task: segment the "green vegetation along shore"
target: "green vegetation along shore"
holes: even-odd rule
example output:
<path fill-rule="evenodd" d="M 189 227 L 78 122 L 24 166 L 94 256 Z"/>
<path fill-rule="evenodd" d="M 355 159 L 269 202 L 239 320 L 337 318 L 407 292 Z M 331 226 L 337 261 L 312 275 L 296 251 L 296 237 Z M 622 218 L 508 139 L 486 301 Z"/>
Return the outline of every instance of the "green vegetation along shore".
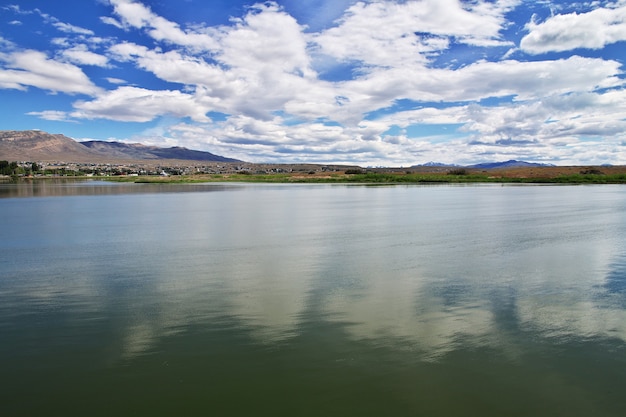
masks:
<path fill-rule="evenodd" d="M 488 169 L 437 166 L 433 167 L 419 166 L 407 168 L 367 168 L 313 165 L 269 165 L 257 164 L 212 166 L 206 167 L 162 167 L 156 168 L 96 165 L 89 169 L 66 165 L 48 165 L 44 167 L 36 163 L 23 163 L 0 161 L 0 178 L 4 181 L 36 181 L 54 178 L 103 180 L 121 182 L 150 183 L 250 182 L 263 183 L 346 183 L 379 184 L 454 183 L 515 183 L 566 184 L 626 184 L 626 166 L 541 166 Z"/>
<path fill-rule="evenodd" d="M 255 174 L 195 175 L 166 176 L 112 177 L 113 181 L 123 181 L 139 183 L 188 183 L 211 182 L 240 182 L 273 183 L 348 183 L 381 184 L 441 183 L 510 183 L 599 184 L 626 184 L 626 174 L 567 174 L 550 177 L 531 177 L 497 176 L 486 174 L 407 173 L 366 172 L 357 174 L 334 173 L 329 175 Z"/>

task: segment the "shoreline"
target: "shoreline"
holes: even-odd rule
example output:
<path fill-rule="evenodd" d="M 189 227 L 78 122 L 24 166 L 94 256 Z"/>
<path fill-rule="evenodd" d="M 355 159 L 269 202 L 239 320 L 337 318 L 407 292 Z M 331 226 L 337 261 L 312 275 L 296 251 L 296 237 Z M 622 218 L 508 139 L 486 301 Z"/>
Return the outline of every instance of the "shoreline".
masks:
<path fill-rule="evenodd" d="M 381 168 L 327 172 L 321 171 L 302 172 L 258 173 L 193 174 L 177 175 L 125 175 L 103 176 L 48 176 L 6 177 L 0 178 L 3 183 L 57 180 L 100 180 L 115 182 L 150 183 L 166 184 L 186 183 L 236 182 L 259 183 L 303 183 L 390 184 L 435 183 L 491 183 L 562 184 L 626 184 L 626 166 L 577 166 L 575 167 L 533 167 L 483 170 L 462 168 L 454 169 L 440 167 L 388 168 Z"/>

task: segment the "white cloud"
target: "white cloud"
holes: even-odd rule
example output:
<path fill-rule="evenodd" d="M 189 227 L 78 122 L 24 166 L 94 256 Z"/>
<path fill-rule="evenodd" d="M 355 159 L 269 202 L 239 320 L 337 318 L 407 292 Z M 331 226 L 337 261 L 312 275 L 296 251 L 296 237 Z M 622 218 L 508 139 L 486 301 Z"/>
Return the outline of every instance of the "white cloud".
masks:
<path fill-rule="evenodd" d="M 121 84 L 126 84 L 126 81 L 122 79 L 111 77 L 107 77 L 105 78 L 109 83 L 118 85 Z"/>
<path fill-rule="evenodd" d="M 574 56 L 568 59 L 549 61 L 527 62 L 513 61 L 489 62 L 483 61 L 455 70 L 418 67 L 412 68 L 379 68 L 360 78 L 338 84 L 336 93 L 346 99 L 330 116 L 335 120 L 350 124 L 358 124 L 365 114 L 391 106 L 394 101 L 402 98 L 425 102 L 444 102 L 477 101 L 492 97 L 514 96 L 518 100 L 534 99 L 548 95 L 587 91 L 623 85 L 624 82 L 617 77 L 620 73 L 619 62 Z"/>
<path fill-rule="evenodd" d="M 188 52 L 172 50 L 165 52 L 130 43 L 115 45 L 110 50 L 119 60 L 135 62 L 138 67 L 151 72 L 161 79 L 193 87 L 204 107 L 230 114 L 240 114 L 271 120 L 273 112 L 282 111 L 309 120 L 324 117 L 354 126 L 358 125 L 365 114 L 390 105 L 400 97 L 420 101 L 466 101 L 511 95 L 522 101 L 550 94 L 593 90 L 597 88 L 619 85 L 619 62 L 576 57 L 564 60 L 536 62 L 505 61 L 499 62 L 478 62 L 456 70 L 428 68 L 420 54 L 426 50 L 413 50 L 405 44 L 402 35 L 415 30 L 416 23 L 405 17 L 433 15 L 433 21 L 417 23 L 422 29 L 467 36 L 483 21 L 483 27 L 473 35 L 496 40 L 503 23 L 502 14 L 513 6 L 515 2 L 498 4 L 478 3 L 470 10 L 463 9 L 459 3 L 453 2 L 446 6 L 455 8 L 456 20 L 438 13 L 443 11 L 438 3 L 424 2 L 393 4 L 387 2 L 372 4 L 358 3 L 352 7 L 340 25 L 314 38 L 316 42 L 332 40 L 331 44 L 339 44 L 333 37 L 325 38 L 335 30 L 356 34 L 349 45 L 335 50 L 338 59 L 355 59 L 361 55 L 371 63 L 381 64 L 351 81 L 333 83 L 321 81 L 311 67 L 311 52 L 301 26 L 274 4 L 258 5 L 231 27 L 222 27 L 215 33 L 212 63 Z M 147 9 L 133 2 L 130 7 L 140 10 L 131 22 L 138 26 L 156 17 Z M 387 21 L 386 29 L 372 33 L 370 15 Z M 370 51 L 359 51 L 359 44 L 378 46 Z M 379 41 L 388 42 L 392 47 L 380 47 Z M 418 43 L 415 48 L 427 48 L 425 43 Z M 492 24 L 485 27 L 484 18 Z M 438 42 L 444 38 L 430 38 Z"/>
<path fill-rule="evenodd" d="M 479 62 L 458 70 L 437 85 L 445 91 L 440 97 L 445 100 L 476 100 L 492 96 L 516 95 L 520 99 L 538 98 L 547 95 L 580 91 L 592 91 L 599 88 L 605 88 L 623 85 L 623 81 L 616 76 L 621 73 L 620 68 L 621 64 L 616 61 L 574 56 L 569 58 L 550 61 L 524 62 L 515 61 L 487 62 Z"/>
<path fill-rule="evenodd" d="M 467 113 L 467 105 L 451 107 L 441 109 L 430 107 L 423 107 L 418 109 L 398 112 L 381 117 L 374 121 L 382 124 L 381 130 L 384 132 L 392 126 L 397 126 L 403 128 L 413 125 L 420 124 L 463 124 L 470 120 Z"/>
<path fill-rule="evenodd" d="M 320 111 L 314 109 L 321 104 L 314 99 L 322 94 L 327 101 L 332 101 L 334 95 L 328 88 L 328 84 L 318 81 L 311 67 L 303 30 L 292 17 L 283 12 L 274 3 L 253 7 L 244 18 L 237 20 L 233 26 L 221 28 L 215 38 L 215 47 L 209 63 L 203 56 L 183 50 L 171 50 L 166 52 L 127 42 L 112 46 L 109 51 L 117 60 L 135 62 L 138 67 L 151 72 L 163 80 L 194 87 L 198 96 L 215 110 L 224 112 L 251 115 L 265 119 L 272 118 L 272 112 L 288 108 L 296 114 L 305 117 L 320 117 Z"/>
<path fill-rule="evenodd" d="M 125 27 L 123 24 L 116 19 L 109 16 L 101 16 L 100 19 L 103 23 L 117 27 L 119 29 L 124 29 Z"/>
<path fill-rule="evenodd" d="M 80 27 L 70 24 L 58 21 L 52 23 L 57 29 L 63 32 L 72 34 L 89 35 L 94 35 L 94 31 Z"/>
<path fill-rule="evenodd" d="M 56 121 L 69 121 L 67 112 L 62 111 L 48 110 L 45 111 L 37 112 L 28 112 L 27 115 L 37 116 L 38 117 L 45 120 Z"/>
<path fill-rule="evenodd" d="M 227 29 L 223 28 L 223 32 L 218 60 L 229 67 L 259 71 L 259 65 L 264 70 L 276 70 L 287 73 L 297 72 L 306 77 L 315 75 L 310 68 L 310 60 L 306 50 L 307 46 L 303 31 L 294 18 L 283 12 L 273 2 L 265 5 L 257 5 L 242 19 L 238 19 L 235 26 Z"/>
<path fill-rule="evenodd" d="M 17 15 L 31 15 L 35 13 L 35 11 L 29 10 L 25 10 L 20 7 L 20 5 L 16 4 L 6 4 L 8 5 L 0 6 L 0 9 L 3 9 L 11 12 Z"/>
<path fill-rule="evenodd" d="M 592 109 L 593 102 L 605 102 L 605 108 L 611 108 L 609 103 L 621 100 L 621 96 L 609 97 L 592 93 L 593 98 L 589 105 L 570 111 L 555 109 L 568 107 L 567 100 L 555 98 L 555 103 L 544 103 L 540 101 L 513 104 L 507 107 L 487 107 L 467 105 L 445 109 L 427 108 L 393 114 L 375 121 L 364 121 L 354 128 L 313 122 L 290 125 L 281 117 L 263 121 L 250 117 L 234 116 L 224 121 L 199 125 L 176 123 L 161 130 L 162 141 L 170 146 L 177 144 L 253 162 L 282 162 L 341 163 L 368 166 L 405 166 L 432 161 L 451 163 L 474 163 L 487 160 L 525 159 L 531 161 L 545 161 L 564 164 L 574 164 L 582 159 L 591 164 L 626 163 L 626 155 L 621 144 L 626 138 L 624 132 L 616 135 L 611 121 L 622 114 L 604 116 L 601 109 L 590 115 L 588 119 L 581 120 L 570 136 L 566 129 L 579 114 Z M 385 133 L 391 126 L 422 126 L 438 123 L 463 125 L 460 135 L 453 132 L 449 138 L 442 140 L 440 135 L 430 137 L 410 138 L 404 133 L 392 136 Z M 608 136 L 602 141 L 586 142 L 575 135 L 584 131 L 602 134 L 603 127 Z M 558 117 L 556 122 L 547 118 Z"/>
<path fill-rule="evenodd" d="M 193 96 L 176 90 L 166 90 L 156 91 L 128 86 L 124 86 L 111 91 L 101 94 L 94 101 L 80 101 L 73 104 L 76 110 L 72 113 L 72 117 L 90 119 L 103 118 L 120 121 L 145 122 L 163 115 L 171 115 L 177 117 L 189 117 L 198 122 L 207 122 L 211 120 L 205 115 L 207 110 L 202 108 Z"/>
<path fill-rule="evenodd" d="M 226 121 L 197 127 L 181 123 L 163 133 L 168 141 L 179 141 L 193 147 L 252 161 L 282 161 L 339 162 L 372 165 L 406 165 L 433 160 L 444 162 L 471 162 L 484 155 L 518 158 L 523 154 L 532 160 L 544 160 L 552 156 L 562 160 L 573 158 L 581 142 L 556 131 L 557 125 L 546 126 L 540 117 L 547 108 L 538 101 L 545 96 L 573 95 L 621 85 L 619 62 L 577 56 L 562 60 L 527 62 L 510 60 L 498 62 L 481 61 L 455 69 L 429 68 L 426 59 L 402 60 L 404 48 L 387 51 L 388 59 L 368 57 L 372 64 L 378 59 L 381 65 L 365 72 L 353 80 L 333 83 L 320 80 L 311 68 L 312 50 L 302 27 L 274 4 L 255 7 L 231 27 L 222 27 L 214 33 L 215 46 L 210 62 L 198 55 L 182 50 L 162 51 L 131 43 L 116 44 L 109 50 L 118 60 L 131 62 L 166 81 L 184 84 L 192 91 L 184 98 L 195 105 L 177 107 L 178 114 L 192 117 L 199 112 L 218 111 L 231 115 Z M 428 108 L 398 113 L 372 121 L 363 120 L 364 115 L 391 105 L 400 97 L 425 102 L 463 102 L 467 104 L 442 109 Z M 454 142 L 452 134 L 442 141 L 440 137 L 408 138 L 406 132 L 393 136 L 386 133 L 393 125 L 405 129 L 416 124 L 462 124 Z M 471 102 L 489 98 L 514 96 L 519 103 L 491 108 L 467 105 Z M 171 113 L 165 100 L 150 101 L 150 109 L 137 116 L 140 121 Z M 102 102 L 90 109 L 92 116 L 112 117 L 111 111 L 119 103 L 115 100 Z M 576 131 L 599 129 L 603 122 L 587 119 Z M 499 28 L 485 31 L 483 39 L 497 39 Z M 350 49 L 347 57 L 337 53 L 337 59 L 357 59 Z M 343 123 L 339 126 L 322 124 L 318 119 Z M 617 125 L 604 123 L 605 132 L 614 131 Z M 139 100 L 132 105 L 138 109 L 145 101 Z M 295 117 L 297 124 L 288 123 L 288 117 Z M 430 40 L 442 41 L 445 37 L 439 35 Z M 615 145 L 606 145 L 597 155 Z M 502 17 L 494 12 L 495 22 Z M 113 117 L 120 117 L 117 111 L 113 111 Z"/>
<path fill-rule="evenodd" d="M 9 51 L 13 51 L 16 49 L 16 45 L 12 42 L 0 36 L 0 47 L 5 52 L 0 52 L 0 58 L 7 56 Z"/>
<path fill-rule="evenodd" d="M 128 31 L 139 31 L 146 36 L 116 39 L 96 37 L 91 30 L 63 23 L 37 10 L 47 24 L 78 36 L 51 39 L 54 60 L 39 51 L 23 51 L 1 37 L 0 87 L 23 89 L 33 86 L 54 92 L 83 93 L 94 97 L 75 102 L 73 112 L 51 110 L 28 113 L 49 120 L 105 119 L 117 121 L 156 122 L 160 128 L 147 132 L 150 141 L 181 145 L 256 162 L 273 161 L 341 162 L 368 165 L 409 165 L 430 160 L 460 163 L 492 158 L 575 161 L 577 152 L 584 152 L 587 159 L 600 161 L 613 153 L 612 163 L 623 160 L 624 122 L 623 69 L 617 60 L 576 56 L 563 58 L 525 61 L 525 53 L 534 51 L 531 37 L 557 30 L 558 16 L 526 26 L 530 32 L 518 50 L 504 37 L 513 22 L 506 20 L 522 0 L 488 1 L 431 0 L 399 1 L 342 1 L 342 5 L 352 4 L 334 24 L 328 16 L 319 19 L 320 33 L 310 30 L 274 2 L 252 5 L 243 16 L 221 26 L 186 25 L 165 19 L 137 0 L 109 0 L 114 15 L 100 17 L 101 22 Z M 623 2 L 584 14 L 562 15 L 573 20 L 571 40 L 597 26 L 596 42 L 601 47 L 620 32 Z M 115 70 L 98 77 L 113 84 L 107 92 L 94 85 L 79 66 L 88 65 Z M 155 82 L 149 87 L 137 84 L 146 71 L 168 84 Z M 398 112 L 404 101 L 421 108 Z M 437 131 L 436 125 L 450 125 L 450 132 L 428 133 Z M 482 100 L 502 103 L 494 106 L 478 105 Z M 207 115 L 214 111 L 225 114 L 213 120 Z M 545 44 L 549 51 L 567 43 Z M 600 137 L 605 139 L 591 147 L 588 142 Z M 424 133 L 414 134 L 419 126 L 426 126 Z"/>
<path fill-rule="evenodd" d="M 586 13 L 572 13 L 552 16 L 542 23 L 536 23 L 532 21 L 526 26 L 530 33 L 521 40 L 520 46 L 523 51 L 533 54 L 538 54 L 556 51 L 569 51 L 577 48 L 600 49 L 609 44 L 626 40 L 626 5 L 613 8 L 598 8 Z"/>
<path fill-rule="evenodd" d="M 516 103 L 494 107 L 485 107 L 476 105 L 464 106 L 457 121 L 465 123 L 461 130 L 471 135 L 466 152 L 469 156 L 481 153 L 488 155 L 502 155 L 502 159 L 507 159 L 525 157 L 532 160 L 566 164 L 602 164 L 606 163 L 623 164 L 626 158 L 620 143 L 626 136 L 626 94 L 622 89 L 603 93 L 582 93 L 552 96 L 523 103 Z"/>
<path fill-rule="evenodd" d="M 34 14 L 38 15 L 48 24 L 50 24 L 60 31 L 74 35 L 82 35 L 93 36 L 94 32 L 90 29 L 85 28 L 61 21 L 57 18 L 47 13 L 42 12 L 40 9 L 36 8 L 32 10 L 23 10 L 17 5 L 9 5 L 8 9 L 19 15 L 29 15 Z"/>
<path fill-rule="evenodd" d="M 191 47 L 206 50 L 212 50 L 215 46 L 215 42 L 212 37 L 206 34 L 195 32 L 190 30 L 186 31 L 181 29 L 179 25 L 153 13 L 149 8 L 140 3 L 130 0 L 109 0 L 116 14 L 120 17 L 122 24 L 139 29 L 146 29 L 148 34 L 156 40 L 178 45 Z M 104 22 L 110 24 L 117 26 L 116 21 L 110 18 L 105 18 Z"/>
<path fill-rule="evenodd" d="M 548 97 L 517 105 L 505 105 L 492 108 L 475 106 L 470 106 L 467 116 L 468 123 L 467 129 L 472 131 L 479 132 L 481 139 L 495 141 L 501 139 L 513 138 L 518 140 L 549 139 L 579 136 L 613 136 L 626 131 L 626 94 L 623 89 L 601 93 L 581 93 Z"/>
<path fill-rule="evenodd" d="M 504 13 L 513 8 L 517 1 L 500 2 L 496 3 L 479 1 L 468 7 L 457 0 L 421 0 L 399 3 L 390 1 L 370 2 L 359 2 L 349 8 L 337 27 L 331 28 L 313 37 L 315 41 L 320 47 L 321 52 L 341 60 L 357 60 L 369 65 L 384 66 L 423 63 L 429 54 L 440 52 L 448 48 L 449 44 L 448 37 L 453 37 L 461 42 L 474 45 L 491 46 L 510 43 L 504 41 L 499 33 L 505 23 Z"/>
<path fill-rule="evenodd" d="M 110 51 L 116 59 L 123 61 L 134 61 L 138 67 L 154 74 L 162 80 L 188 85 L 203 85 L 212 91 L 221 92 L 229 81 L 235 81 L 228 74 L 217 65 L 210 64 L 202 59 L 176 51 L 171 51 L 164 53 L 158 50 L 152 50 L 140 45 L 129 43 L 122 43 L 111 47 Z M 232 88 L 222 94 L 235 94 Z"/>
<path fill-rule="evenodd" d="M 284 119 L 277 117 L 271 120 L 261 121 L 253 118 L 240 116 L 230 118 L 226 121 L 203 126 L 184 124 L 176 124 L 164 130 L 161 134 L 178 142 L 183 142 L 197 149 L 202 149 L 240 159 L 257 162 L 281 162 L 281 161 L 378 165 L 388 164 L 401 165 L 409 165 L 420 160 L 419 154 L 426 149 L 431 150 L 428 143 L 399 138 L 393 138 L 376 136 L 377 127 L 369 124 L 350 129 L 339 126 L 320 123 L 307 123 L 292 125 L 284 125 Z"/>
<path fill-rule="evenodd" d="M 88 50 L 87 46 L 83 44 L 79 44 L 67 49 L 62 52 L 62 56 L 67 59 L 71 62 L 80 65 L 89 65 L 103 67 L 108 67 L 108 58 L 103 55 L 97 54 Z"/>
<path fill-rule="evenodd" d="M 5 63 L 4 68 L 0 69 L 0 88 L 9 88 L 23 90 L 31 86 L 54 92 L 61 92 L 71 94 L 81 94 L 94 95 L 100 92 L 99 88 L 93 84 L 80 68 L 72 64 L 59 62 L 48 58 L 44 53 L 33 50 L 25 50 L 0 55 L 0 60 Z"/>

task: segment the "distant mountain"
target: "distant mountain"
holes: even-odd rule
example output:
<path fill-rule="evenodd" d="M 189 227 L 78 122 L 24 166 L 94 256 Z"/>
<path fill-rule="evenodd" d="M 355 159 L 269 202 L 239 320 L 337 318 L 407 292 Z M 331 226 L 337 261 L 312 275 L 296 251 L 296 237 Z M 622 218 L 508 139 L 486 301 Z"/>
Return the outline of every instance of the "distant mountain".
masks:
<path fill-rule="evenodd" d="M 17 161 L 57 161 L 87 163 L 91 162 L 98 163 L 133 160 L 138 161 L 179 160 L 213 162 L 242 162 L 235 159 L 227 158 L 207 152 L 191 150 L 180 147 L 163 148 L 138 144 L 126 144 L 118 142 L 93 141 L 79 142 L 60 134 L 53 134 L 36 130 L 29 131 L 0 131 L 0 160 Z"/>
<path fill-rule="evenodd" d="M 468 166 L 468 168 L 483 169 L 494 169 L 505 168 L 528 167 L 543 167 L 556 166 L 552 164 L 531 163 L 523 161 L 511 160 L 507 160 L 509 161 L 500 162 L 482 163 Z"/>
<path fill-rule="evenodd" d="M 163 148 L 155 146 L 150 146 L 137 143 L 128 144 L 117 142 L 93 141 L 79 142 L 84 146 L 96 152 L 120 159 L 131 159 L 148 160 L 169 159 L 220 162 L 242 162 L 235 159 L 223 157 L 207 152 L 192 150 L 182 147 L 177 147 Z"/>
<path fill-rule="evenodd" d="M 65 161 L 86 162 L 98 158 L 98 162 L 102 155 L 94 155 L 93 151 L 70 138 L 60 134 L 50 134 L 42 131 L 34 130 L 29 131 L 0 131 L 0 160 L 17 161 Z"/>
<path fill-rule="evenodd" d="M 424 164 L 414 165 L 413 168 L 422 167 L 460 167 L 480 169 L 496 169 L 503 168 L 526 167 L 538 167 L 555 166 L 551 164 L 532 163 L 523 161 L 511 160 L 501 162 L 495 162 L 483 163 L 465 166 L 454 164 L 448 164 L 436 162 L 428 162 Z"/>
<path fill-rule="evenodd" d="M 454 164 L 448 164 L 436 162 L 432 162 L 432 161 L 426 163 L 412 166 L 413 168 L 418 167 L 458 167 L 458 165 Z"/>

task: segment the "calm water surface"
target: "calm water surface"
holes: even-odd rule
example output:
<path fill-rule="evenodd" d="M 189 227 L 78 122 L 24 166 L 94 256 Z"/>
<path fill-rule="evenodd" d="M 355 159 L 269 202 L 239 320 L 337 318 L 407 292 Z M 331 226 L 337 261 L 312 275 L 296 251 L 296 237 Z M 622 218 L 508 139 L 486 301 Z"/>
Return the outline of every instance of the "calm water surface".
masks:
<path fill-rule="evenodd" d="M 262 416 L 624 416 L 626 403 L 626 189 L 622 186 L 387 186 L 197 184 L 193 185 L 151 185 L 87 183 L 0 184 L 0 416 L 169 416 L 173 415 Z"/>

